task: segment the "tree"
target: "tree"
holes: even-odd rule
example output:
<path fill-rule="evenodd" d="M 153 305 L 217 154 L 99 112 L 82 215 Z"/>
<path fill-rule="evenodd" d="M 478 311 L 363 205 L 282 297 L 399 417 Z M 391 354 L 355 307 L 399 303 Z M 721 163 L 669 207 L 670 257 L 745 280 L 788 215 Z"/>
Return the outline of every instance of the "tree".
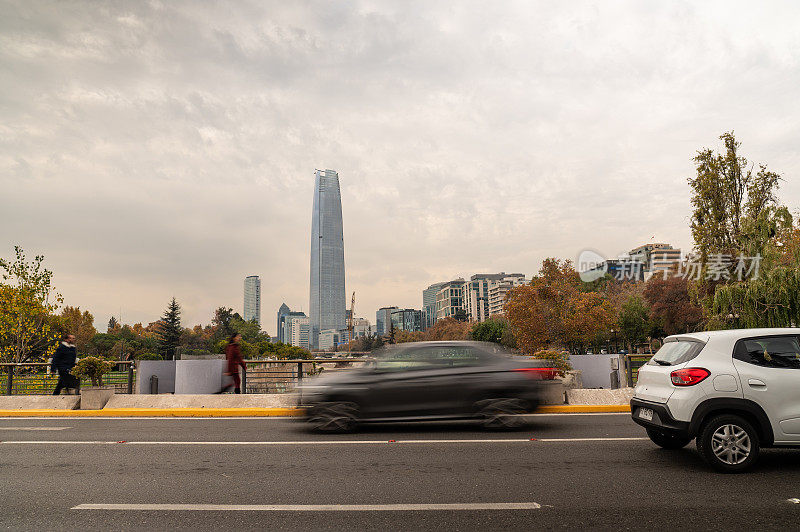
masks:
<path fill-rule="evenodd" d="M 181 308 L 174 297 L 173 297 L 161 320 L 159 334 L 159 349 L 165 360 L 173 360 L 176 355 L 178 346 L 179 348 L 182 329 L 180 319 Z"/>
<path fill-rule="evenodd" d="M 628 344 L 629 351 L 632 347 L 645 341 L 651 336 L 653 325 L 650 319 L 649 310 L 643 299 L 639 296 L 631 296 L 621 307 L 618 323 L 620 332 L 622 337 Z"/>
<path fill-rule="evenodd" d="M 659 323 L 667 335 L 690 332 L 695 331 L 701 324 L 703 320 L 703 309 L 692 301 L 689 292 L 689 282 L 686 278 L 674 276 L 666 279 L 660 276 L 654 276 L 645 284 L 644 297 L 650 307 L 651 318 Z"/>
<path fill-rule="evenodd" d="M 605 343 L 616 320 L 614 306 L 606 293 L 587 291 L 569 260 L 562 261 L 554 258 L 544 260 L 538 275 L 527 285 L 516 287 L 509 291 L 506 301 L 506 315 L 516 339 L 517 347 L 530 354 L 543 349 L 566 348 L 575 353 L 583 353 L 588 346 Z"/>
<path fill-rule="evenodd" d="M 452 317 L 437 320 L 435 324 L 425 332 L 424 339 L 428 341 L 447 340 L 467 340 L 471 339 L 471 335 L 472 327 L 469 323 L 458 321 Z"/>
<path fill-rule="evenodd" d="M 94 320 L 92 314 L 87 311 L 81 312 L 80 307 L 65 306 L 62 310 L 60 317 L 60 331 L 62 334 L 69 333 L 75 336 L 75 344 L 79 352 L 83 352 L 89 341 L 98 333 L 93 324 Z"/>
<path fill-rule="evenodd" d="M 107 327 L 107 332 L 110 333 L 115 331 L 119 329 L 120 325 L 117 320 L 113 315 L 109 320 Z"/>
<path fill-rule="evenodd" d="M 503 318 L 492 318 L 480 323 L 477 323 L 472 327 L 471 336 L 473 340 L 478 341 L 490 342 L 502 344 L 504 336 L 506 335 L 506 330 L 510 328 L 508 322 Z"/>
<path fill-rule="evenodd" d="M 52 285 L 52 272 L 43 267 L 44 256 L 36 256 L 32 262 L 27 262 L 23 249 L 15 245 L 15 259 L 12 263 L 0 258 L 0 269 L 3 281 L 0 285 L 0 360 L 7 362 L 24 362 L 35 359 L 44 359 L 52 355 L 57 345 L 57 321 L 54 317 L 54 313 L 63 300 L 60 294 L 54 293 Z"/>
<path fill-rule="evenodd" d="M 693 210 L 691 228 L 696 248 L 702 261 L 706 262 L 711 254 L 726 254 L 734 257 L 742 253 L 748 256 L 763 255 L 765 246 L 787 222 L 791 225 L 791 216 L 784 206 L 779 205 L 775 195 L 781 179 L 779 174 L 769 171 L 766 165 L 760 164 L 757 172 L 753 173 L 753 165 L 738 153 L 741 143 L 736 140 L 732 131 L 719 136 L 725 147 L 725 154 L 719 154 L 708 148 L 700 150 L 694 158 L 697 176 L 688 180 L 692 190 L 692 202 Z"/>

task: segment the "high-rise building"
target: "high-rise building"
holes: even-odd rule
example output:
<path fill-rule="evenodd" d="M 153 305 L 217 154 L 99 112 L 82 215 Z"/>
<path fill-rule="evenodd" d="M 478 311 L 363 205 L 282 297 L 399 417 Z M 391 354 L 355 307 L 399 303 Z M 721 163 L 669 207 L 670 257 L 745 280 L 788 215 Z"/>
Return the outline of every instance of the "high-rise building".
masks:
<path fill-rule="evenodd" d="M 261 326 L 260 314 L 261 306 L 261 282 L 259 276 L 253 275 L 245 278 L 244 283 L 244 299 L 243 316 L 245 321 L 255 320 Z"/>
<path fill-rule="evenodd" d="M 306 349 L 310 349 L 310 334 L 309 319 L 305 314 L 300 312 L 285 316 L 284 323 L 284 328 L 283 335 L 285 339 L 284 343 L 299 347 Z"/>
<path fill-rule="evenodd" d="M 383 336 L 389 334 L 391 326 L 391 312 L 399 308 L 396 305 L 391 307 L 381 307 L 376 313 L 376 334 L 379 336 Z"/>
<path fill-rule="evenodd" d="M 425 329 L 432 327 L 436 320 L 436 295 L 441 287 L 447 283 L 443 282 L 439 282 L 430 285 L 427 289 L 423 290 L 423 294 L 422 309 L 424 314 L 425 324 Z"/>
<path fill-rule="evenodd" d="M 370 322 L 365 318 L 355 318 L 353 321 L 353 334 L 354 338 L 369 336 L 372 334 Z"/>
<path fill-rule="evenodd" d="M 346 328 L 345 311 L 346 307 L 345 292 L 345 273 L 341 197 L 338 173 L 332 170 L 316 170 L 312 217 L 310 271 L 310 297 L 309 312 L 312 348 L 317 348 L 320 331 L 333 329 L 337 331 Z"/>
<path fill-rule="evenodd" d="M 466 310 L 464 306 L 464 289 L 467 282 L 462 278 L 445 283 L 441 286 L 436 295 L 436 319 L 438 320 L 450 317 L 455 317 L 462 311 L 466 317 Z"/>
<path fill-rule="evenodd" d="M 681 261 L 681 250 L 674 248 L 669 244 L 663 243 L 651 243 L 637 247 L 629 252 L 630 260 L 641 264 L 641 268 L 644 273 L 644 280 L 648 280 L 652 276 L 658 274 L 666 275 L 670 272 L 677 269 Z"/>
<path fill-rule="evenodd" d="M 291 344 L 291 337 L 285 335 L 286 325 L 286 321 L 291 317 L 307 317 L 304 312 L 292 311 L 284 302 L 279 309 L 277 315 L 277 341 L 282 343 Z"/>
<path fill-rule="evenodd" d="M 476 274 L 470 277 L 469 281 L 465 283 L 464 290 L 464 307 L 467 315 L 467 319 L 471 322 L 482 322 L 489 318 L 490 314 L 489 301 L 489 292 L 492 285 L 506 279 L 524 278 L 524 274 L 508 274 L 503 272 L 495 274 Z"/>
<path fill-rule="evenodd" d="M 512 288 L 526 284 L 528 281 L 523 274 L 508 274 L 500 279 L 494 280 L 490 283 L 488 293 L 488 305 L 489 317 L 505 313 L 505 302 L 507 294 Z"/>

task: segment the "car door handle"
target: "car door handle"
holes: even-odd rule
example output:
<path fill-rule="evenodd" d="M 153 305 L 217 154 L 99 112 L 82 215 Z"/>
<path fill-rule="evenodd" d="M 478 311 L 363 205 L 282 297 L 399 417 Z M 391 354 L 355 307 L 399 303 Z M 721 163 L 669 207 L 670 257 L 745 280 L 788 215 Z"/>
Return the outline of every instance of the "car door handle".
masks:
<path fill-rule="evenodd" d="M 748 383 L 751 387 L 766 387 L 766 383 L 760 380 L 756 379 L 750 379 L 749 378 Z"/>

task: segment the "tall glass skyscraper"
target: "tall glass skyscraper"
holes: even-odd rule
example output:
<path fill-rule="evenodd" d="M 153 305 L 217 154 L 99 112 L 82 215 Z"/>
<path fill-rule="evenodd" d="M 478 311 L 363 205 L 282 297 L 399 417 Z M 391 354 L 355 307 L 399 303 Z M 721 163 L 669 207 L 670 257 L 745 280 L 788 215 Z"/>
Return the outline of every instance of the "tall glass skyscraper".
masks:
<path fill-rule="evenodd" d="M 312 217 L 310 271 L 310 302 L 309 309 L 310 331 L 310 343 L 312 348 L 318 348 L 320 330 L 330 329 L 341 330 L 346 327 L 345 271 L 344 260 L 343 230 L 340 187 L 338 173 L 332 170 L 316 170 Z"/>
<path fill-rule="evenodd" d="M 261 282 L 259 276 L 253 275 L 245 278 L 244 283 L 244 298 L 243 317 L 246 322 L 255 319 L 259 326 L 261 325 L 260 315 L 261 305 Z"/>

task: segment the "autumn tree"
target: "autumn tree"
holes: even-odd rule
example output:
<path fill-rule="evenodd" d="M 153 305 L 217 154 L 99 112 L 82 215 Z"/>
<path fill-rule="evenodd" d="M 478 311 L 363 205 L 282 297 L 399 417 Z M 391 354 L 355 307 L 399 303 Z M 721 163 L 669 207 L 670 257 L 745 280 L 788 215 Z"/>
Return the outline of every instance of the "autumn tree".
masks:
<path fill-rule="evenodd" d="M 616 319 L 613 305 L 605 293 L 586 291 L 570 260 L 544 259 L 540 272 L 529 284 L 513 288 L 507 296 L 505 309 L 507 318 L 512 328 L 518 348 L 527 353 L 533 353 L 542 349 L 565 348 L 575 353 L 583 353 L 588 346 L 606 343 Z"/>
<path fill-rule="evenodd" d="M 60 330 L 61 334 L 68 333 L 75 335 L 75 344 L 79 352 L 83 352 L 89 341 L 98 333 L 94 326 L 94 316 L 88 311 L 81 312 L 80 307 L 65 306 L 62 310 L 60 317 Z"/>
<path fill-rule="evenodd" d="M 52 272 L 43 266 L 44 256 L 37 256 L 29 263 L 21 247 L 15 246 L 15 258 L 12 262 L 0 258 L 0 269 L 3 281 L 0 285 L 0 360 L 8 362 L 24 362 L 37 359 L 45 359 L 53 354 L 57 345 L 58 333 L 58 324 L 54 314 L 63 300 L 59 294 L 55 293 L 52 284 Z"/>
<path fill-rule="evenodd" d="M 173 297 L 164 314 L 160 323 L 159 338 L 159 349 L 165 360 L 172 360 L 175 358 L 180 341 L 182 330 L 180 318 L 181 311 L 180 306 L 174 297 Z"/>
<path fill-rule="evenodd" d="M 704 315 L 703 310 L 690 296 L 689 290 L 690 286 L 687 278 L 676 276 L 669 277 L 665 279 L 661 276 L 654 276 L 645 284 L 644 297 L 650 307 L 651 317 L 659 323 L 666 335 L 696 331 L 702 324 Z"/>
<path fill-rule="evenodd" d="M 459 321 L 451 317 L 437 320 L 435 324 L 426 331 L 423 337 L 425 341 L 450 340 L 467 340 L 471 339 L 471 324 L 465 322 Z"/>

